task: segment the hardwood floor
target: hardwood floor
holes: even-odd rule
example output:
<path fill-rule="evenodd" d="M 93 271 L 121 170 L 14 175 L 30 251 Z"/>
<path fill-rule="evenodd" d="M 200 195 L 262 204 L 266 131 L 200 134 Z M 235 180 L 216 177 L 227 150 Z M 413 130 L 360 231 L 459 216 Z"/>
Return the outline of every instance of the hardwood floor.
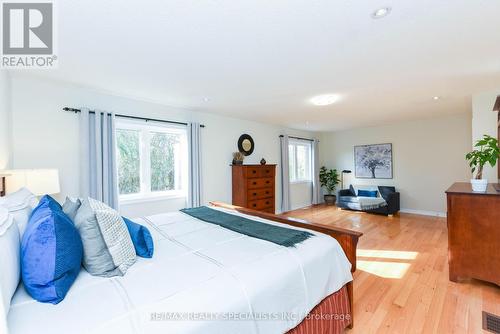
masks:
<path fill-rule="evenodd" d="M 354 276 L 354 311 L 355 327 L 347 333 L 490 333 L 482 330 L 482 311 L 500 315 L 500 286 L 473 280 L 455 283 L 448 280 L 446 219 L 401 213 L 394 218 L 357 212 L 339 210 L 335 207 L 316 206 L 289 212 L 285 215 L 314 222 L 333 225 L 360 231 L 364 233 L 358 245 L 358 268 Z"/>

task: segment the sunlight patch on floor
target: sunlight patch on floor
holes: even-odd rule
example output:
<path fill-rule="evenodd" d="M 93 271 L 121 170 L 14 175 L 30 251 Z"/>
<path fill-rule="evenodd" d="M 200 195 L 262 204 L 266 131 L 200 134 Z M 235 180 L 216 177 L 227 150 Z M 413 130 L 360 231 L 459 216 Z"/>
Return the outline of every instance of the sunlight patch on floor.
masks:
<path fill-rule="evenodd" d="M 406 273 L 410 266 L 410 263 L 392 262 L 372 261 L 368 261 L 358 260 L 356 263 L 358 269 L 377 276 L 385 278 L 397 279 L 401 279 Z"/>
<path fill-rule="evenodd" d="M 357 249 L 357 256 L 360 257 L 382 258 L 387 259 L 413 260 L 417 258 L 418 252 L 406 251 L 381 250 L 363 249 Z"/>

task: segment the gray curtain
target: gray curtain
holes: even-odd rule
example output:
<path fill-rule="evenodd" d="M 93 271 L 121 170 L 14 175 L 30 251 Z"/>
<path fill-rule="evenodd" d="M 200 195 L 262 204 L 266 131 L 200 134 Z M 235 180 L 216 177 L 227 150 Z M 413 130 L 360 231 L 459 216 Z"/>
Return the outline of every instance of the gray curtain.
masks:
<path fill-rule="evenodd" d="M 319 156 L 319 142 L 316 138 L 312 143 L 312 163 L 313 161 L 312 168 L 313 173 L 312 182 L 313 180 L 312 189 L 312 204 L 318 204 L 322 202 L 321 189 L 319 178 L 319 171 L 320 167 Z"/>
<path fill-rule="evenodd" d="M 88 196 L 103 202 L 113 208 L 118 210 L 118 188 L 117 173 L 115 135 L 115 118 L 114 114 L 100 111 L 90 112 L 89 109 L 83 108 L 80 115 L 81 157 L 81 165 L 80 182 L 81 196 Z"/>
<path fill-rule="evenodd" d="M 201 128 L 199 123 L 193 123 L 188 123 L 188 138 L 189 160 L 189 181 L 187 204 L 188 207 L 197 207 L 202 205 L 202 181 L 201 174 L 202 176 L 201 167 L 202 166 L 201 159 Z"/>
<path fill-rule="evenodd" d="M 281 181 L 282 195 L 281 212 L 291 211 L 290 196 L 290 190 L 289 167 L 289 138 L 287 135 L 283 135 L 280 139 L 281 159 Z"/>

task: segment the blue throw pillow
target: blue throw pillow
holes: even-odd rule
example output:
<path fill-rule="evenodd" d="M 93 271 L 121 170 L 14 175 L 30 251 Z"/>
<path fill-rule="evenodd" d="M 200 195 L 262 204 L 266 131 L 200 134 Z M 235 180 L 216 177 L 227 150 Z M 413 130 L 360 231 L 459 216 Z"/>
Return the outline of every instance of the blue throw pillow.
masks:
<path fill-rule="evenodd" d="M 149 231 L 145 226 L 135 223 L 127 218 L 123 217 L 130 235 L 137 255 L 141 257 L 148 258 L 152 258 L 154 250 L 153 240 Z"/>
<path fill-rule="evenodd" d="M 374 190 L 373 191 L 369 190 L 358 190 L 358 196 L 367 197 L 377 197 L 378 193 L 378 191 Z"/>
<path fill-rule="evenodd" d="M 58 211 L 62 210 L 62 206 L 54 199 L 49 195 L 46 195 L 42 197 L 42 198 L 39 202 L 38 206 L 33 209 L 31 213 L 31 216 L 35 215 L 38 210 L 43 210 L 43 209 L 48 207 L 49 208 L 53 211 Z M 42 203 L 43 201 L 46 205 L 41 205 Z"/>
<path fill-rule="evenodd" d="M 33 211 L 22 239 L 21 248 L 21 272 L 24 285 L 28 293 L 37 301 L 56 304 L 63 300 L 80 271 L 83 252 L 82 242 L 79 234 L 72 222 L 62 211 L 60 205 L 47 194 L 40 201 L 38 205 Z"/>

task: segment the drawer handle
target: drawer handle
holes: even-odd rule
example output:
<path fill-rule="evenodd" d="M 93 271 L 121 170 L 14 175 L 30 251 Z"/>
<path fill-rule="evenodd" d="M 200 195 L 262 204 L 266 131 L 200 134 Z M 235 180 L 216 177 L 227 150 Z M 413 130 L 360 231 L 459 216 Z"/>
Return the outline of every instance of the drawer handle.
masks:
<path fill-rule="evenodd" d="M 253 184 L 254 185 L 256 185 L 258 183 L 254 181 Z"/>
<path fill-rule="evenodd" d="M 254 207 L 258 206 L 254 203 L 253 206 Z"/>
<path fill-rule="evenodd" d="M 255 174 L 256 174 L 256 170 L 252 170 L 252 173 Z"/>
<path fill-rule="evenodd" d="M 269 184 L 270 183 L 269 179 L 267 182 L 266 180 L 266 184 Z"/>
<path fill-rule="evenodd" d="M 267 170 L 266 169 L 266 173 L 269 173 L 271 171 Z"/>
<path fill-rule="evenodd" d="M 266 194 L 269 194 L 269 191 L 266 191 Z"/>
<path fill-rule="evenodd" d="M 269 201 L 266 201 L 267 206 L 269 203 Z"/>
<path fill-rule="evenodd" d="M 253 196 L 257 196 L 257 192 L 256 194 L 254 191 Z"/>

